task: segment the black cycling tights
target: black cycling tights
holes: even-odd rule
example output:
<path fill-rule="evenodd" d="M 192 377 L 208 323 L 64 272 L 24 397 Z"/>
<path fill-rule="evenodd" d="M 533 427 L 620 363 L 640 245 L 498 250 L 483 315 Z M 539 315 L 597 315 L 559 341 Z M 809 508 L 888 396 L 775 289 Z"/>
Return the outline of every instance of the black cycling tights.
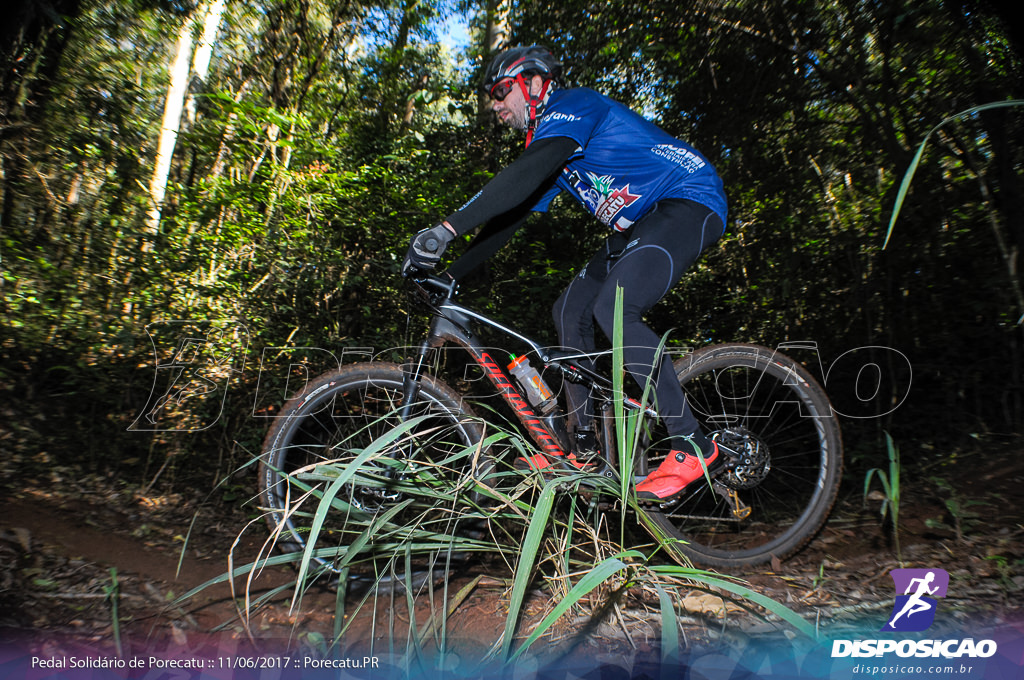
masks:
<path fill-rule="evenodd" d="M 616 287 L 623 287 L 623 351 L 625 366 L 642 387 L 652 374 L 660 339 L 643 321 L 642 316 L 673 287 L 704 250 L 719 239 L 723 231 L 722 220 L 707 207 L 689 200 L 672 199 L 661 202 L 626 232 L 613 234 L 566 289 L 554 305 L 553 315 L 561 346 L 572 351 L 595 352 L 594 320 L 609 339 L 613 334 Z M 661 355 L 658 375 L 653 376 L 658 410 L 673 441 L 673 450 L 682 448 L 682 438 L 700 430 L 699 425 L 687 404 L 668 357 Z M 570 409 L 575 413 L 578 429 L 592 429 L 593 415 L 589 406 L 588 391 L 584 386 L 566 383 Z"/>

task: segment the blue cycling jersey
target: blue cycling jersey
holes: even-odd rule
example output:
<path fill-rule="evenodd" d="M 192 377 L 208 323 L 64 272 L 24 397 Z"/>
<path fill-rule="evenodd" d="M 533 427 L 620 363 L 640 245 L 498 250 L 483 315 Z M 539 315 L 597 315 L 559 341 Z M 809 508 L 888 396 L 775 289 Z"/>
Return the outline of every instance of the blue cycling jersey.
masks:
<path fill-rule="evenodd" d="M 569 137 L 580 145 L 556 179 L 556 183 L 533 207 L 533 211 L 546 212 L 551 201 L 561 191 L 567 191 L 602 222 L 622 232 L 653 208 L 658 201 L 669 198 L 689 199 L 701 203 L 715 212 L 725 225 L 727 205 L 722 182 L 714 168 L 695 148 L 673 137 L 625 106 L 588 88 L 555 90 L 550 96 L 543 114 L 538 121 L 533 141 L 553 137 Z"/>

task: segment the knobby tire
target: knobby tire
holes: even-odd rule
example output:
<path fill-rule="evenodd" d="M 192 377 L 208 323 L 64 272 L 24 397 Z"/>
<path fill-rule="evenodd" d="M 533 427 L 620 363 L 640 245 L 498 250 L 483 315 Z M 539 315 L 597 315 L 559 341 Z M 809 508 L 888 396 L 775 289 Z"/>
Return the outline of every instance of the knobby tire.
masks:
<path fill-rule="evenodd" d="M 482 436 L 481 422 L 457 393 L 440 381 L 424 375 L 410 419 L 417 423 L 391 444 L 380 447 L 380 439 L 399 428 L 404 376 L 400 365 L 384 362 L 352 364 L 313 379 L 300 394 L 286 402 L 265 439 L 259 469 L 260 500 L 270 531 L 277 536 L 277 550 L 299 554 L 306 549 L 312 524 L 326 491 L 341 474 L 352 474 L 332 502 L 314 546 L 314 561 L 322 574 L 348 569 L 350 589 L 359 586 L 383 589 L 424 582 L 432 574 L 443 573 L 462 556 L 445 537 L 465 536 L 470 522 L 463 522 L 461 512 L 471 495 L 472 465 L 485 466 L 488 460 L 475 451 Z M 360 453 L 376 445 L 381 450 L 359 466 L 353 465 Z M 406 570 L 407 554 L 414 570 Z"/>
<path fill-rule="evenodd" d="M 785 558 L 803 547 L 821 529 L 836 499 L 842 468 L 842 443 L 839 425 L 823 389 L 802 365 L 775 351 L 755 345 L 729 344 L 700 349 L 675 361 L 674 368 L 690 405 L 706 433 L 740 454 L 732 471 L 718 474 L 718 493 L 702 478 L 692 484 L 680 500 L 660 506 L 646 506 L 646 515 L 684 559 L 706 566 L 731 568 L 748 566 Z M 664 456 L 664 445 L 659 459 L 657 452 L 643 459 L 641 473 L 655 469 Z M 741 504 L 750 510 L 745 518 L 738 517 L 736 510 Z M 723 493 L 734 492 L 740 503 L 724 499 Z"/>

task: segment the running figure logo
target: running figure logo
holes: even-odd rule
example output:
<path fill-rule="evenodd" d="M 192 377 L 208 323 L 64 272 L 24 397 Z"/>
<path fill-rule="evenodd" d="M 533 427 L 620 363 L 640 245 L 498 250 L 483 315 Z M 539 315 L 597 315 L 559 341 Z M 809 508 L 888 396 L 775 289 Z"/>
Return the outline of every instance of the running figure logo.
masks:
<path fill-rule="evenodd" d="M 881 631 L 893 631 L 912 632 L 923 631 L 932 625 L 937 607 L 937 598 L 946 597 L 949 579 L 948 573 L 941 569 L 897 569 L 889 572 L 893 579 L 897 594 L 890 619 Z"/>

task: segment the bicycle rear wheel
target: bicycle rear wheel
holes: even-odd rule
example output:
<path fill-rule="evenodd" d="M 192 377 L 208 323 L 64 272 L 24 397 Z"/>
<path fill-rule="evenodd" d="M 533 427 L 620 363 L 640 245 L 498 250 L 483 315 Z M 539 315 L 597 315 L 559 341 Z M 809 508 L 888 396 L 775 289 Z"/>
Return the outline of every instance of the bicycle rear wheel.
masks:
<path fill-rule="evenodd" d="M 671 547 L 698 564 L 721 567 L 752 565 L 788 556 L 804 546 L 823 525 L 836 498 L 842 467 L 842 445 L 839 425 L 822 388 L 800 364 L 770 349 L 754 345 L 734 344 L 705 348 L 677 361 L 675 367 L 689 404 L 707 434 L 717 441 L 722 452 L 728 452 L 726 469 L 716 476 L 712 485 L 701 479 L 679 500 L 646 510 L 652 521 L 671 538 L 678 539 Z M 645 459 L 647 469 L 654 470 L 664 457 L 655 444 Z"/>
<path fill-rule="evenodd" d="M 483 430 L 469 407 L 448 385 L 424 375 L 417 400 L 407 421 L 400 418 L 404 376 L 400 365 L 382 362 L 354 364 L 314 379 L 300 395 L 286 403 L 265 440 L 259 470 L 261 500 L 270 529 L 277 535 L 277 548 L 286 553 L 300 553 L 313 541 L 313 564 L 323 571 L 349 570 L 349 586 L 387 587 L 421 583 L 432 574 L 443 573 L 468 552 L 484 546 L 471 537 L 471 528 L 480 524 L 473 481 L 475 473 L 486 474 L 488 458 L 477 450 Z M 314 534 L 313 527 L 322 520 L 320 531 Z"/>

